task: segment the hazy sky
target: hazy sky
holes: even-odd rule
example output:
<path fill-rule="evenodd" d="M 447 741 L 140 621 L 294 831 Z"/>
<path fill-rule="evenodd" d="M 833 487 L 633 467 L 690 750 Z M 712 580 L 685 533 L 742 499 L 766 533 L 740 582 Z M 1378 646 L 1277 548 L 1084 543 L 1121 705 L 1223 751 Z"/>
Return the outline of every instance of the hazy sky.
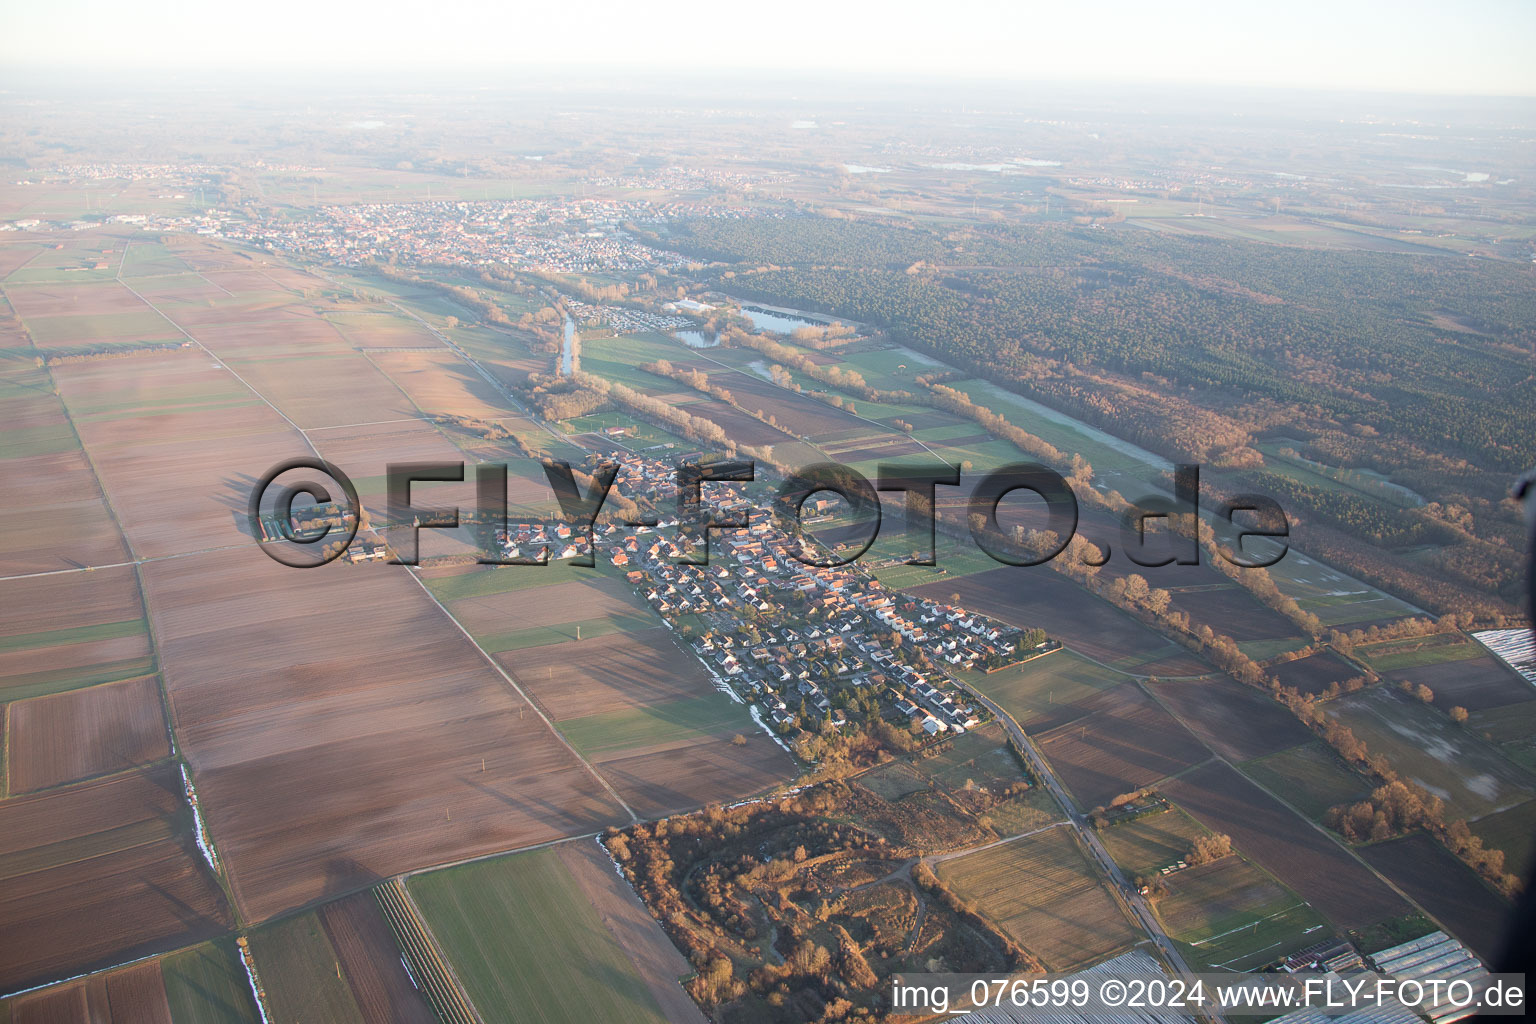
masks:
<path fill-rule="evenodd" d="M 248 69 L 302 67 L 315 71 L 363 68 L 550 70 L 584 68 L 720 69 L 915 74 L 993 78 L 1201 83 L 1536 96 L 1536 2 L 1517 0 L 1427 3 L 1416 0 L 1273 0 L 1263 3 L 1178 0 L 1036 4 L 1018 0 L 890 0 L 884 3 L 786 0 L 773 4 L 687 0 L 502 0 L 377 0 L 367 3 L 288 0 L 230 4 L 212 0 L 0 0 L 0 66 L 70 68 Z"/>

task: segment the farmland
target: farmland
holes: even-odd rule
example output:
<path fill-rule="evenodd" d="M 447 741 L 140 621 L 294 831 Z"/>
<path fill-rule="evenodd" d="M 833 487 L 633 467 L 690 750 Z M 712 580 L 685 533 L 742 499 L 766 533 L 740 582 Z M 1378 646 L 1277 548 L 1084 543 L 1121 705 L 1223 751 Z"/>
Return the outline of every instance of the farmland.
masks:
<path fill-rule="evenodd" d="M 6 742 L 10 792 L 24 793 L 169 757 L 170 749 L 160 698 L 159 680 L 152 675 L 16 702 L 10 706 Z"/>
<path fill-rule="evenodd" d="M 1362 675 L 1360 671 L 1334 653 L 1326 651 L 1295 660 L 1279 662 L 1269 670 L 1282 686 L 1293 688 L 1306 695 L 1320 695 L 1335 683 L 1341 685 L 1350 678 Z"/>
<path fill-rule="evenodd" d="M 1016 625 L 1041 628 L 1088 658 L 1128 671 L 1174 677 L 1205 674 L 1210 668 L 1182 648 L 1172 644 L 1120 610 L 1044 566 L 1029 568 L 1006 567 L 917 588 L 915 593 L 944 602 L 952 592 L 959 594 L 962 605 Z"/>
<path fill-rule="evenodd" d="M 557 847 L 420 875 L 410 881 L 410 891 L 477 1009 L 489 1019 L 538 1021 L 553 1024 L 601 1019 L 659 1023 L 667 1019 L 636 963 L 607 925 Z M 622 898 L 615 893 L 603 896 L 604 902 Z M 619 918 L 633 928 L 633 918 Z"/>
<path fill-rule="evenodd" d="M 1334 751 L 1316 740 L 1242 764 L 1241 769 L 1245 774 L 1314 821 L 1321 821 L 1328 809 L 1339 804 L 1354 802 L 1367 796 L 1371 788 L 1365 779 L 1345 764 Z"/>
<path fill-rule="evenodd" d="M 1162 786 L 1161 791 L 1213 832 L 1230 835 L 1237 851 L 1260 866 L 1326 916 L 1336 928 L 1357 928 L 1407 913 L 1408 905 L 1357 861 L 1344 848 L 1227 766 L 1212 762 Z"/>
<path fill-rule="evenodd" d="M 1245 761 L 1306 742 L 1312 734 L 1287 711 L 1265 694 L 1244 686 L 1230 679 L 1222 678 L 1213 680 L 1169 681 L 1150 687 L 1152 695 L 1214 752 L 1231 761 Z"/>
<path fill-rule="evenodd" d="M 1527 802 L 1479 819 L 1471 824 L 1472 831 L 1483 840 L 1486 847 L 1504 851 L 1507 857 L 1506 869 L 1524 877 L 1536 862 L 1536 800 Z"/>
<path fill-rule="evenodd" d="M 1416 834 L 1365 847 L 1360 853 L 1368 862 L 1446 925 L 1447 929 L 1486 961 L 1491 961 L 1501 953 L 1504 928 L 1510 916 L 1509 904 L 1485 885 L 1472 870 L 1457 860 L 1438 843 L 1427 835 Z"/>
<path fill-rule="evenodd" d="M 1487 650 L 1461 632 L 1436 633 L 1355 646 L 1353 654 L 1379 672 L 1476 659 L 1485 654 Z"/>
<path fill-rule="evenodd" d="M 364 891 L 259 929 L 250 936 L 251 948 L 275 1024 L 296 1024 L 315 1019 L 364 1022 L 386 1018 L 414 1024 L 431 1024 L 436 1018 L 401 964 L 401 954 L 371 891 Z"/>
<path fill-rule="evenodd" d="M 39 364 L 24 330 L 0 297 L 0 366 L 0 406 L 5 410 L 6 429 L 0 443 L 7 470 L 7 485 L 0 497 L 0 570 L 12 574 L 73 568 L 83 564 L 106 565 L 123 561 L 128 553 L 105 504 L 100 487 L 46 369 Z"/>
<path fill-rule="evenodd" d="M 138 584 L 132 567 L 114 567 L 94 571 L 0 581 L 3 609 L 0 613 L 0 697 L 13 700 L 59 692 L 104 681 L 145 674 L 153 669 Z"/>
<path fill-rule="evenodd" d="M 516 652 L 501 659 L 531 694 L 557 720 L 648 706 L 667 701 L 699 696 L 713 691 L 713 683 L 695 659 L 677 646 L 668 630 L 660 626 L 628 634 L 612 634 L 567 645 L 549 645 Z M 580 645 L 581 658 L 572 658 L 575 646 Z"/>
<path fill-rule="evenodd" d="M 0 803 L 0 915 L 8 924 L 0 934 L 0 992 L 8 992 L 164 950 L 221 933 L 231 924 L 221 891 L 193 845 L 191 820 L 174 767 L 162 765 Z"/>
<path fill-rule="evenodd" d="M 579 718 L 570 736 L 579 750 L 599 749 L 589 755 L 594 767 L 639 813 L 650 815 L 671 813 L 709 803 L 752 795 L 788 779 L 793 773 L 793 760 L 775 742 L 749 723 L 743 723 L 744 709 L 721 696 L 700 699 L 714 705 L 704 711 L 705 722 L 689 719 L 679 722 L 678 704 L 693 710 L 692 701 L 678 701 L 642 711 L 623 713 L 624 721 L 599 723 L 600 728 L 612 724 L 622 735 L 621 746 L 609 747 L 609 741 L 586 739 L 590 732 L 581 728 Z M 738 735 L 745 740 L 739 745 L 733 740 Z"/>
<path fill-rule="evenodd" d="M 1139 818 L 1101 830 L 1100 837 L 1107 851 L 1128 877 L 1149 876 L 1185 857 L 1196 838 L 1210 834 L 1203 826 L 1181 810 L 1175 808 L 1168 811 Z"/>
<path fill-rule="evenodd" d="M 73 363 L 55 368 L 55 377 L 133 550 L 140 556 L 163 555 L 241 542 L 250 480 L 280 460 L 305 450 L 303 440 L 283 419 L 230 374 L 196 350 L 182 349 L 167 353 L 142 354 L 122 359 Z M 230 473 L 244 471 L 249 477 L 235 479 Z"/>
<path fill-rule="evenodd" d="M 1378 687 L 1332 701 L 1325 707 L 1337 720 L 1348 726 L 1373 752 L 1384 754 L 1398 773 L 1446 801 L 1449 818 L 1473 818 L 1504 809 L 1536 796 L 1536 776 L 1506 759 L 1472 731 L 1454 724 L 1442 713 L 1387 687 Z"/>
<path fill-rule="evenodd" d="M 49 452 L 6 460 L 8 485 L 0 499 L 0 562 L 8 572 L 51 571 L 87 565 L 107 565 L 121 563 L 128 553 L 102 498 L 102 491 L 82 450 Z"/>
<path fill-rule="evenodd" d="M 300 575 L 247 548 L 234 553 L 200 555 L 146 566 L 145 585 L 155 615 L 166 684 L 184 754 L 195 773 L 236 897 L 253 921 L 414 867 L 593 830 L 623 814 L 601 785 L 406 575 L 388 565 L 330 567 Z M 367 609 L 363 618 L 315 616 L 315 608 Z M 295 803 L 299 790 L 313 795 Z"/>
<path fill-rule="evenodd" d="M 1477 656 L 1455 660 L 1404 667 L 1385 671 L 1383 677 L 1394 683 L 1408 682 L 1414 685 L 1428 685 L 1433 692 L 1435 705 L 1443 711 L 1455 706 L 1465 707 L 1469 711 L 1476 711 L 1536 700 L 1536 689 L 1477 645 Z"/>
<path fill-rule="evenodd" d="M 1124 676 L 1079 657 L 1069 651 L 1059 651 L 994 673 L 974 675 L 968 680 L 976 689 L 995 701 L 1030 732 L 1044 732 L 1088 714 L 1086 705 L 1092 697 L 1121 685 L 1125 680 Z"/>
<path fill-rule="evenodd" d="M 1141 937 L 1095 873 L 1070 830 L 1059 827 L 956 859 L 943 861 L 938 867 L 938 875 L 964 899 L 975 901 L 983 913 L 1035 954 L 1050 971 L 1068 971 L 1122 952 Z M 1022 877 L 1032 880 L 1028 887 L 1017 884 Z"/>
<path fill-rule="evenodd" d="M 393 462 L 461 462 L 464 456 L 436 429 L 424 421 L 409 419 L 402 421 L 311 430 L 310 438 L 323 457 L 334 463 L 352 478 L 359 493 L 359 499 L 372 518 L 381 523 L 388 523 L 387 466 Z M 466 510 L 475 507 L 473 473 L 467 469 L 465 482 L 432 482 L 412 485 L 412 503 L 423 507 L 456 506 Z M 430 545 L 440 540 L 470 537 L 469 529 L 461 528 L 454 530 L 422 530 L 419 534 L 423 556 L 434 553 Z"/>
<path fill-rule="evenodd" d="M 7 1024 L 63 1024 L 88 1020 L 132 1024 L 259 1024 L 259 1017 L 246 976 L 239 965 L 233 939 L 222 939 L 185 948 L 163 957 L 150 959 L 0 1000 L 0 1022 Z"/>
<path fill-rule="evenodd" d="M 450 414 L 496 422 L 506 426 L 526 441 L 533 442 L 541 431 L 531 422 L 508 409 L 505 398 L 483 378 L 432 336 L 423 332 L 423 337 L 413 340 L 414 344 L 435 347 L 439 351 L 370 351 L 367 356 L 391 381 L 403 391 L 417 409 L 428 415 Z M 370 333 L 364 338 L 370 346 L 378 339 Z"/>
<path fill-rule="evenodd" d="M 299 1024 L 313 1012 L 321 1019 L 339 1024 L 361 1024 L 364 1018 L 343 979 L 338 960 L 315 912 L 309 912 L 260 929 L 250 937 L 252 953 L 263 981 L 267 1005 L 276 1022 Z"/>
<path fill-rule="evenodd" d="M 412 403 L 367 357 L 357 353 L 327 353 L 309 352 L 299 355 L 226 358 L 231 369 L 303 429 L 410 417 L 418 412 Z"/>
<path fill-rule="evenodd" d="M 400 951 L 372 891 L 358 893 L 324 905 L 316 912 L 363 1020 L 373 1020 L 387 1016 L 414 1024 L 431 1024 L 434 1016 L 401 962 Z"/>
<path fill-rule="evenodd" d="M 1196 969 L 1249 970 L 1332 934 L 1413 931 L 1418 903 L 1484 950 L 1509 907 L 1424 834 L 1347 845 L 1319 822 L 1375 784 L 1316 737 L 1329 715 L 1460 817 L 1515 867 L 1536 857 L 1536 693 L 1461 632 L 1517 624 L 1519 517 L 1504 480 L 1536 451 L 1530 423 L 1530 195 L 1507 133 L 1469 150 L 1451 109 L 1420 135 L 1362 129 L 1318 109 L 1181 141 L 1183 115 L 1037 112 L 936 94 L 902 114 L 800 98 L 744 116 L 728 103 L 631 91 L 623 108 L 521 87 L 427 102 L 410 89 L 358 106 L 356 91 L 296 108 L 185 95 L 82 112 L 17 91 L 0 95 L 12 147 L 0 203 L 0 995 L 0 1021 L 259 1022 L 242 945 L 272 1024 L 437 1020 L 436 941 L 486 1021 L 790 1024 L 881 1019 L 897 975 L 1075 970 L 1149 942 L 1076 815 L 1148 786 L 1165 800 L 1088 822 Z M 361 492 L 361 537 L 408 554 L 413 528 L 387 509 L 390 464 L 507 462 L 511 522 L 562 516 L 540 461 L 634 456 L 624 495 L 669 520 L 669 460 L 718 451 L 759 460 L 753 485 L 720 487 L 760 509 L 784 465 L 964 464 L 965 489 L 1000 463 L 1040 460 L 1073 477 L 1082 533 L 1115 549 L 1105 566 L 1004 567 L 971 542 L 963 489 L 940 488 L 937 566 L 911 566 L 895 493 L 867 570 L 809 572 L 768 524 L 721 542 L 709 570 L 675 565 L 670 522 L 634 538 L 604 523 L 598 568 L 471 565 L 481 543 L 528 546 L 479 522 L 419 534 L 424 567 L 345 559 L 302 573 L 268 560 L 245 519 L 251 484 L 275 463 L 314 453 L 341 466 Z M 1173 461 L 1201 464 L 1209 513 L 1242 490 L 1281 496 L 1302 550 L 1239 583 L 1209 566 L 1140 567 L 1113 506 L 1162 490 Z M 742 301 L 788 303 L 864 321 L 851 331 L 748 338 Z M 418 509 L 477 503 L 472 474 L 412 488 Z M 1162 874 L 1214 831 L 1233 838 L 1232 855 Z M 1040 525 L 1038 502 L 1016 491 L 1001 511 L 1004 529 Z M 1031 734 L 1016 753 L 991 700 Z M 828 542 L 855 532 L 834 514 L 812 533 Z M 1262 665 L 1251 674 L 1205 626 Z"/>
<path fill-rule="evenodd" d="M 788 755 L 751 720 L 747 707 L 721 691 L 696 659 L 676 644 L 671 633 L 613 583 L 590 581 L 542 586 L 538 593 L 551 599 L 521 622 L 561 624 L 529 626 L 482 641 L 488 650 L 511 647 L 497 656 L 566 738 L 631 805 L 645 813 L 664 814 L 705 803 L 751 795 L 791 776 L 794 767 Z M 530 604 L 517 590 L 506 594 L 459 598 L 452 604 L 492 629 L 505 626 L 501 611 Z M 567 615 L 607 613 L 577 640 L 560 640 L 578 624 L 560 623 Z M 537 628 L 542 645 L 517 647 L 517 642 Z M 521 569 L 536 574 L 547 570 Z"/>
<path fill-rule="evenodd" d="M 449 603 L 449 610 L 488 652 L 495 654 L 522 648 L 579 639 L 593 639 L 609 633 L 643 630 L 658 625 L 658 620 L 630 588 L 613 579 L 588 582 L 557 583 L 539 588 L 538 601 L 529 601 L 526 594 L 514 592 L 465 598 Z M 539 568 L 519 567 L 516 571 L 538 572 Z"/>
<path fill-rule="evenodd" d="M 232 940 L 207 943 L 178 952 L 161 960 L 162 975 L 174 1024 L 258 1024 L 260 1017 Z"/>
<path fill-rule="evenodd" d="M 1324 919 L 1260 868 L 1236 855 L 1173 873 L 1164 879 L 1168 894 L 1157 902 L 1157 911 L 1167 931 L 1179 943 L 1194 969 L 1251 970 L 1327 936 Z"/>
<path fill-rule="evenodd" d="M 1115 797 L 1184 770 L 1208 758 L 1210 753 L 1188 730 L 1153 701 L 1134 683 L 1127 683 L 1092 699 L 1086 706 L 1090 714 L 1040 736 L 1041 749 L 1083 810 L 1106 805 Z"/>
<path fill-rule="evenodd" d="M 106 1020 L 150 1024 L 173 1024 L 159 962 L 152 960 L 22 996 L 0 1005 L 0 1014 L 8 1005 L 13 1024 Z"/>

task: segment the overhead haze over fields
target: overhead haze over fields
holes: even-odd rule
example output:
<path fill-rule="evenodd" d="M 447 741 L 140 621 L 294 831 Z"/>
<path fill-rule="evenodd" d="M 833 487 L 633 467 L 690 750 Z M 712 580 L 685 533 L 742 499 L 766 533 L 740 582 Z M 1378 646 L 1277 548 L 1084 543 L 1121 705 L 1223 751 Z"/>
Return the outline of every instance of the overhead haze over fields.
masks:
<path fill-rule="evenodd" d="M 746 72 L 1093 82 L 1145 82 L 1486 95 L 1536 95 L 1536 6 L 1516 0 L 1450 6 L 1430 0 L 1347 2 L 1304 0 L 1279 5 L 1178 0 L 1154 4 L 1116 0 L 1090 5 L 961 0 L 938 7 L 920 0 L 897 0 L 874 7 L 793 0 L 768 9 L 695 0 L 659 5 L 600 0 L 575 5 L 467 0 L 425 6 L 403 0 L 318 4 L 283 0 L 252 8 L 163 0 L 127 5 L 105 0 L 62 0 L 44 4 L 9 4 L 0 15 L 0 62 L 13 68 L 136 69 L 152 73 L 267 69 L 491 72 L 561 77 L 579 71 Z"/>

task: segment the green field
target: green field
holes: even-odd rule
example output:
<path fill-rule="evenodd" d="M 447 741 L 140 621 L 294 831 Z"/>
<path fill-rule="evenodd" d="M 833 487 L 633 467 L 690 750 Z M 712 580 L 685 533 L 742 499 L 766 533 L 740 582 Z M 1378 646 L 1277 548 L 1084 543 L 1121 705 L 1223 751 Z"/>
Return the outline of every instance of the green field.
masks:
<path fill-rule="evenodd" d="M 1487 652 L 1485 648 L 1459 632 L 1396 640 L 1355 647 L 1352 653 L 1379 672 L 1479 658 Z"/>
<path fill-rule="evenodd" d="M 26 428 L 8 429 L 0 439 L 0 459 L 11 459 L 77 450 L 80 446 L 74 431 L 66 421 L 55 425 Z"/>
<path fill-rule="evenodd" d="M 6 677 L 4 695 L 6 700 L 20 700 L 148 674 L 156 671 L 154 656 L 141 657 L 89 666 L 13 674 Z"/>
<path fill-rule="evenodd" d="M 749 733 L 754 727 L 745 707 L 720 692 L 636 708 L 564 720 L 558 724 L 559 730 L 583 756 L 595 756 L 643 748 L 666 742 L 685 739 L 705 739 L 735 732 Z"/>
<path fill-rule="evenodd" d="M 1187 869 L 1164 878 L 1169 893 L 1155 905 L 1160 919 L 1195 970 L 1249 971 L 1329 936 L 1323 917 L 1260 868 L 1234 854 L 1208 865 Z"/>
<path fill-rule="evenodd" d="M 486 1020 L 584 1024 L 592 1020 L 665 1024 L 663 1014 L 634 967 L 551 848 L 466 865 L 412 878 L 408 887 L 471 999 Z"/>
<path fill-rule="evenodd" d="M 1471 714 L 1467 727 L 1478 736 L 1495 745 L 1506 757 L 1529 770 L 1536 771 L 1536 701 L 1525 701 L 1518 704 L 1482 710 Z"/>
<path fill-rule="evenodd" d="M 954 423 L 924 428 L 914 431 L 912 436 L 925 442 L 940 442 L 946 440 L 974 435 L 981 429 L 977 425 L 964 421 L 958 421 Z"/>
<path fill-rule="evenodd" d="M 999 568 L 1002 564 L 988 556 L 974 544 L 939 533 L 935 540 L 934 566 L 897 564 L 873 569 L 873 576 L 890 589 L 908 589 Z M 884 521 L 875 546 L 860 560 L 872 565 L 882 557 L 906 560 L 927 539 L 921 538 L 914 543 L 905 537 L 903 520 Z"/>
<path fill-rule="evenodd" d="M 92 348 L 105 344 L 136 345 L 173 342 L 179 343 L 184 339 L 161 315 L 149 310 L 138 312 L 91 314 L 68 314 L 30 317 L 25 321 L 28 332 L 39 346 L 56 345 L 64 349 Z"/>
<path fill-rule="evenodd" d="M 615 337 L 581 339 L 580 368 L 584 371 L 647 393 L 692 392 L 686 385 L 639 369 L 639 365 L 664 360 L 684 359 L 690 350 L 679 341 L 653 331 Z"/>
<path fill-rule="evenodd" d="M 132 243 L 126 246 L 122 254 L 122 276 L 170 274 L 184 273 L 190 269 L 187 264 L 178 257 L 166 246 L 158 242 L 148 242 L 135 239 Z"/>
<path fill-rule="evenodd" d="M 1306 646 L 1312 641 L 1308 638 L 1297 636 L 1284 638 L 1242 641 L 1237 643 L 1239 650 L 1250 659 L 1262 662 L 1281 654 L 1296 650 Z"/>
<path fill-rule="evenodd" d="M 363 1024 L 363 1016 L 346 982 L 342 978 L 336 953 L 314 911 L 256 930 L 250 937 L 251 949 L 274 1024 L 302 1024 L 314 1020 Z"/>
<path fill-rule="evenodd" d="M 1209 834 L 1208 830 L 1180 809 L 1174 808 L 1166 812 L 1150 815 L 1103 829 L 1099 835 L 1108 853 L 1129 877 L 1147 876 L 1185 857 L 1196 838 Z"/>
<path fill-rule="evenodd" d="M 161 963 L 165 991 L 174 1024 L 259 1024 L 260 1019 L 249 984 L 233 943 L 227 940 L 199 945 L 164 958 Z"/>
<path fill-rule="evenodd" d="M 1064 648 L 1042 657 L 992 673 L 966 673 L 966 681 L 1005 710 L 1026 728 L 1032 723 L 1054 717 L 1057 705 L 1074 704 L 1124 683 L 1126 677 L 1088 661 Z"/>
<path fill-rule="evenodd" d="M 685 450 L 690 450 L 697 445 L 646 422 L 638 419 L 626 412 L 608 411 L 578 418 L 561 424 L 561 428 L 567 433 L 576 434 L 597 432 L 610 427 L 628 427 L 628 433 L 614 442 L 632 450 L 639 451 L 656 446 L 670 444 Z"/>
<path fill-rule="evenodd" d="M 0 637 L 0 653 L 32 648 L 83 643 L 134 636 L 146 632 L 145 620 L 139 619 L 72 627 L 54 630 Z"/>
<path fill-rule="evenodd" d="M 1398 773 L 1446 800 L 1447 820 L 1463 816 L 1469 820 L 1510 807 L 1536 796 L 1536 775 L 1508 760 L 1473 732 L 1451 722 L 1445 715 L 1388 687 L 1377 687 L 1337 699 L 1325 705 L 1329 713 L 1351 728 L 1372 752 L 1385 755 Z"/>
<path fill-rule="evenodd" d="M 1315 741 L 1246 762 L 1240 766 L 1242 772 L 1314 821 L 1320 821 L 1329 808 L 1338 804 L 1357 801 L 1368 795 L 1371 787 L 1365 779 L 1344 764 L 1335 752 L 1320 742 Z"/>

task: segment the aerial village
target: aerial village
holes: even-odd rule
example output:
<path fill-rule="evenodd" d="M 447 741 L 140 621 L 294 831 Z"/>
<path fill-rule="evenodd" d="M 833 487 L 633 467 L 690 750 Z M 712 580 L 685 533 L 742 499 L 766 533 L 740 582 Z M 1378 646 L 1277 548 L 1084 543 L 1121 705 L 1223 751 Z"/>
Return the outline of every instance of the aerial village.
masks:
<path fill-rule="evenodd" d="M 621 526 L 606 520 L 593 525 L 593 544 L 693 650 L 718 681 L 752 705 L 754 716 L 782 735 L 826 721 L 835 728 L 848 724 L 848 709 L 874 697 L 882 714 L 928 736 L 962 733 L 978 724 L 986 713 L 972 703 L 950 674 L 954 670 L 995 670 L 1051 652 L 1060 646 L 1039 630 L 1021 630 L 965 609 L 889 590 L 855 564 L 821 567 L 809 563 L 829 560 L 811 539 L 786 532 L 770 510 L 727 488 L 702 493 L 701 509 L 720 521 L 743 521 L 745 528 L 720 530 L 712 536 L 706 565 L 701 550 L 683 537 L 677 516 L 658 516 L 655 525 Z M 511 525 L 499 540 L 508 559 L 575 558 L 592 553 L 586 539 L 564 522 Z M 677 470 L 671 463 L 643 456 L 625 456 L 615 479 L 616 490 L 633 500 L 646 500 L 661 508 L 675 488 Z"/>

